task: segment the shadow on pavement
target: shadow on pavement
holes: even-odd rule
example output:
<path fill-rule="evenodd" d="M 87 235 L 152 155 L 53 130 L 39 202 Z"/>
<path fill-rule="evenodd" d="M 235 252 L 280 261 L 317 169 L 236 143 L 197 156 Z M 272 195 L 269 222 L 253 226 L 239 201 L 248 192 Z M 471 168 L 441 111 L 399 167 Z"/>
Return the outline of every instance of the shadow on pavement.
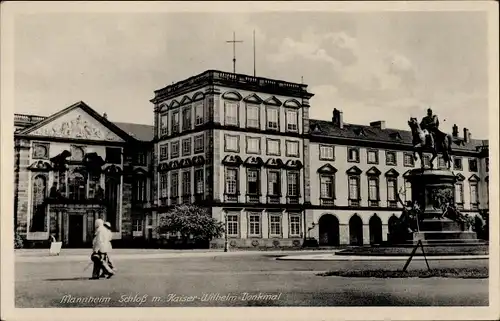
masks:
<path fill-rule="evenodd" d="M 46 279 L 46 281 L 76 281 L 85 280 L 89 280 L 89 277 L 75 277 L 71 278 L 60 278 Z"/>

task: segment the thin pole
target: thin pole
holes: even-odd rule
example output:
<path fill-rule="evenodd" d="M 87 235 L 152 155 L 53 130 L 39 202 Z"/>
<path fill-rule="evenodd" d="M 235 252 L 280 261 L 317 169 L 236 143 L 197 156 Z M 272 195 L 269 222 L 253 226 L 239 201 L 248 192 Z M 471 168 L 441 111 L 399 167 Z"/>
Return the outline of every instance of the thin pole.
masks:
<path fill-rule="evenodd" d="M 254 78 L 256 75 L 256 54 L 255 37 L 255 30 L 253 30 L 253 51 L 254 55 L 253 55 L 254 71 Z"/>
<path fill-rule="evenodd" d="M 226 43 L 232 43 L 233 45 L 233 73 L 236 73 L 236 43 L 243 43 L 243 41 L 237 41 L 235 36 L 235 32 L 233 32 L 233 40 L 229 41 L 226 41 Z"/>

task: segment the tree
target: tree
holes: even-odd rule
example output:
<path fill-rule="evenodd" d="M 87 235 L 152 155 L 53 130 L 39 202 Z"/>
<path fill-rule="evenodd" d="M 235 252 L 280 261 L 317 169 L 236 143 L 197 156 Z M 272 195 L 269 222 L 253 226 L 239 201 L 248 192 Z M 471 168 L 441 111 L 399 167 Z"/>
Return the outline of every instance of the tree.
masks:
<path fill-rule="evenodd" d="M 207 241 L 213 238 L 221 237 L 224 232 L 224 223 L 218 221 L 212 217 L 207 209 L 192 205 L 179 205 L 169 210 L 161 219 L 157 229 L 158 233 L 163 234 L 168 233 L 175 234 L 179 233 L 184 244 L 187 244 L 191 236 L 194 241 Z"/>

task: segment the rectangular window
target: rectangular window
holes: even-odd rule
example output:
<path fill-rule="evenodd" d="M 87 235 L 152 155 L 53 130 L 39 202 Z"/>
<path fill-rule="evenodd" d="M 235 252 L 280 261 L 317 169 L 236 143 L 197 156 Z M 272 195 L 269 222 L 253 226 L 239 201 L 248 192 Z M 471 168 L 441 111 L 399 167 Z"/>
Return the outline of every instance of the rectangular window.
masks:
<path fill-rule="evenodd" d="M 136 232 L 142 232 L 143 230 L 143 223 L 141 219 L 135 219 L 133 225 L 133 231 Z"/>
<path fill-rule="evenodd" d="M 267 155 L 280 156 L 280 140 L 274 139 L 267 139 Z"/>
<path fill-rule="evenodd" d="M 165 144 L 160 146 L 160 160 L 164 160 L 168 159 L 168 144 Z"/>
<path fill-rule="evenodd" d="M 238 126 L 238 105 L 237 103 L 229 102 L 225 102 L 225 124 L 227 125 Z"/>
<path fill-rule="evenodd" d="M 239 229 L 238 215 L 234 215 L 230 214 L 232 215 L 227 215 L 227 232 L 228 236 L 233 237 L 238 237 L 239 233 L 238 234 Z"/>
<path fill-rule="evenodd" d="M 321 175 L 320 178 L 320 195 L 321 199 L 333 199 L 334 197 L 334 179 L 332 175 Z"/>
<path fill-rule="evenodd" d="M 279 196 L 280 194 L 280 184 L 281 186 L 280 174 L 279 170 L 269 170 L 268 175 L 268 195 L 273 196 Z"/>
<path fill-rule="evenodd" d="M 267 129 L 274 130 L 279 130 L 279 109 L 271 107 L 267 107 Z"/>
<path fill-rule="evenodd" d="M 367 150 L 367 163 L 370 164 L 377 164 L 379 163 L 378 158 L 378 150 Z"/>
<path fill-rule="evenodd" d="M 195 124 L 196 126 L 201 125 L 204 123 L 204 106 L 202 102 L 198 102 L 200 103 L 196 103 L 195 108 Z"/>
<path fill-rule="evenodd" d="M 359 149 L 357 148 L 349 148 L 348 146 L 348 161 L 351 162 L 359 162 Z"/>
<path fill-rule="evenodd" d="M 463 208 L 464 199 L 463 190 L 463 184 L 461 183 L 456 183 L 455 186 L 455 201 L 457 205 L 457 206 L 461 206 Z"/>
<path fill-rule="evenodd" d="M 225 135 L 225 151 L 228 152 L 239 152 L 239 136 L 227 135 Z"/>
<path fill-rule="evenodd" d="M 259 195 L 260 191 L 260 171 L 257 169 L 248 169 L 247 172 L 247 194 L 254 195 Z"/>
<path fill-rule="evenodd" d="M 412 186 L 410 181 L 406 180 L 405 181 L 405 202 L 412 201 Z"/>
<path fill-rule="evenodd" d="M 183 171 L 182 174 L 182 194 L 183 196 L 187 196 L 191 194 L 191 175 L 190 171 Z"/>
<path fill-rule="evenodd" d="M 191 155 L 191 138 L 187 138 L 182 140 L 182 156 L 187 156 Z"/>
<path fill-rule="evenodd" d="M 201 135 L 195 136 L 194 139 L 194 152 L 195 154 L 204 152 L 204 136 L 202 133 Z"/>
<path fill-rule="evenodd" d="M 140 202 L 144 202 L 146 199 L 146 178 L 139 178 L 136 183 L 135 191 L 136 191 L 135 197 L 136 201 Z"/>
<path fill-rule="evenodd" d="M 195 194 L 198 195 L 204 194 L 204 169 L 202 168 L 200 169 L 196 169 L 195 172 Z"/>
<path fill-rule="evenodd" d="M 360 187 L 359 184 L 359 177 L 357 176 L 350 176 L 349 179 L 349 205 L 354 206 L 359 206 L 359 203 L 360 199 L 359 192 Z"/>
<path fill-rule="evenodd" d="M 289 226 L 290 224 L 289 231 L 291 232 L 289 232 L 291 237 L 298 237 L 300 236 L 301 224 L 301 218 L 299 214 L 290 214 L 289 221 Z"/>
<path fill-rule="evenodd" d="M 471 209 L 474 210 L 478 209 L 478 187 L 477 183 L 473 182 L 471 182 L 470 185 L 470 197 Z"/>
<path fill-rule="evenodd" d="M 378 202 L 379 200 L 379 184 L 378 178 L 372 177 L 371 176 L 368 180 L 369 188 L 369 201 L 374 201 Z M 370 205 L 373 206 L 379 205 L 377 204 L 375 205 Z"/>
<path fill-rule="evenodd" d="M 386 151 L 386 165 L 397 165 L 397 163 L 396 152 L 390 151 Z"/>
<path fill-rule="evenodd" d="M 414 165 L 414 158 L 412 154 L 410 153 L 404 153 L 404 166 L 407 167 L 413 167 Z"/>
<path fill-rule="evenodd" d="M 179 184 L 178 173 L 176 172 L 172 172 L 171 175 L 171 189 L 170 194 L 171 198 L 175 198 L 179 196 L 179 190 L 178 188 Z"/>
<path fill-rule="evenodd" d="M 321 145 L 320 146 L 320 160 L 334 160 L 334 148 L 333 146 Z"/>
<path fill-rule="evenodd" d="M 182 112 L 183 123 L 182 125 L 183 131 L 190 130 L 191 128 L 192 117 L 191 114 L 191 108 L 190 106 L 188 107 L 183 109 Z"/>
<path fill-rule="evenodd" d="M 137 165 L 141 165 L 143 166 L 147 164 L 147 159 L 146 152 L 137 152 L 136 157 L 136 163 Z"/>
<path fill-rule="evenodd" d="M 444 156 L 438 156 L 438 168 L 442 169 L 446 168 L 446 163 L 443 157 Z"/>
<path fill-rule="evenodd" d="M 227 168 L 226 171 L 226 185 L 225 183 L 226 189 L 226 194 L 233 195 L 237 195 L 238 189 L 238 170 L 234 168 Z"/>
<path fill-rule="evenodd" d="M 477 159 L 469 159 L 469 171 L 472 172 L 477 172 L 478 170 L 478 168 Z"/>
<path fill-rule="evenodd" d="M 169 134 L 168 133 L 168 114 L 162 114 L 160 118 L 160 134 L 161 136 Z"/>
<path fill-rule="evenodd" d="M 247 105 L 247 110 L 246 108 L 247 114 L 247 120 L 246 118 L 248 128 L 260 128 L 260 110 L 259 106 L 253 105 Z"/>
<path fill-rule="evenodd" d="M 249 217 L 249 236 L 252 237 L 260 237 L 261 225 L 261 221 L 260 223 L 261 216 L 258 214 L 250 214 Z"/>
<path fill-rule="evenodd" d="M 175 158 L 179 157 L 179 141 L 174 141 L 176 142 L 171 142 L 171 158 Z"/>
<path fill-rule="evenodd" d="M 273 237 L 280 237 L 282 233 L 282 226 L 281 219 L 281 215 L 275 214 L 271 214 L 269 215 L 270 225 L 270 236 Z"/>
<path fill-rule="evenodd" d="M 287 131 L 291 131 L 294 132 L 298 131 L 298 114 L 296 110 L 287 110 L 286 113 L 286 125 Z"/>
<path fill-rule="evenodd" d="M 397 207 L 397 183 L 395 179 L 388 179 L 387 182 L 387 193 L 388 207 Z"/>
<path fill-rule="evenodd" d="M 463 170 L 462 159 L 461 157 L 454 157 L 453 160 L 453 164 L 454 170 Z"/>
<path fill-rule="evenodd" d="M 106 147 L 106 161 L 107 163 L 116 164 L 121 164 L 121 148 L 110 147 Z"/>
<path fill-rule="evenodd" d="M 430 167 L 430 156 L 428 155 L 424 155 L 423 158 L 423 162 L 425 167 Z"/>
<path fill-rule="evenodd" d="M 88 197 L 91 198 L 91 199 L 96 197 L 97 187 L 99 184 L 100 186 L 100 174 L 91 172 L 90 174 L 89 172 L 89 178 Z"/>
<path fill-rule="evenodd" d="M 247 147 L 247 148 L 246 152 L 249 154 L 260 154 L 260 141 L 261 141 L 260 137 L 246 137 Z"/>
<path fill-rule="evenodd" d="M 179 110 L 172 112 L 172 134 L 179 133 L 180 130 L 179 125 Z"/>
<path fill-rule="evenodd" d="M 291 197 L 298 197 L 299 195 L 299 173 L 297 172 L 293 172 L 289 171 L 287 176 L 288 176 L 287 184 L 288 186 L 288 196 Z"/>
<path fill-rule="evenodd" d="M 287 141 L 286 144 L 286 156 L 295 157 L 299 157 L 299 142 L 293 141 Z"/>
<path fill-rule="evenodd" d="M 167 198 L 168 179 L 168 174 L 164 172 L 163 172 L 161 173 L 160 174 L 160 198 Z"/>

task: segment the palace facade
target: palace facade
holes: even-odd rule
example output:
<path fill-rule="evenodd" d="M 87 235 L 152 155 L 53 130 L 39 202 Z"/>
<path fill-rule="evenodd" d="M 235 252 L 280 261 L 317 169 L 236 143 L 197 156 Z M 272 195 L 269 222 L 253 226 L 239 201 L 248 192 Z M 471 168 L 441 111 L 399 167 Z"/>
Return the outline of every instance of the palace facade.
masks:
<path fill-rule="evenodd" d="M 44 241 L 52 234 L 69 246 L 81 246 L 92 239 L 94 218 L 100 217 L 112 222 L 115 242 L 124 246 L 151 243 L 176 236 L 157 234 L 155 229 L 163 214 L 176 204 L 194 203 L 211 208 L 212 216 L 226 224 L 230 247 L 298 247 L 308 238 L 314 238 L 322 245 L 361 244 L 380 243 L 388 239 L 390 222 L 402 213 L 397 194 L 403 195 L 404 201 L 410 201 L 411 188 L 405 177 L 409 170 L 421 165 L 412 158 L 411 132 L 386 128 L 384 121 L 375 121 L 367 125 L 357 125 L 344 122 L 342 111 L 333 108 L 331 121 L 309 119 L 310 99 L 314 95 L 307 90 L 308 85 L 211 70 L 155 91 L 151 101 L 154 106 L 154 126 L 111 122 L 81 101 L 49 117 L 15 115 L 16 167 L 15 222 L 17 231 L 31 241 Z M 461 136 L 455 125 L 452 129 L 453 143 L 453 171 L 457 177 L 455 193 L 456 204 L 464 212 L 473 215 L 488 207 L 488 141 L 473 139 L 467 128 Z M 211 247 L 223 247 L 224 238 L 211 241 Z M 434 165 L 443 168 L 445 163 L 439 157 Z M 422 160 L 429 166 L 430 154 Z"/>

